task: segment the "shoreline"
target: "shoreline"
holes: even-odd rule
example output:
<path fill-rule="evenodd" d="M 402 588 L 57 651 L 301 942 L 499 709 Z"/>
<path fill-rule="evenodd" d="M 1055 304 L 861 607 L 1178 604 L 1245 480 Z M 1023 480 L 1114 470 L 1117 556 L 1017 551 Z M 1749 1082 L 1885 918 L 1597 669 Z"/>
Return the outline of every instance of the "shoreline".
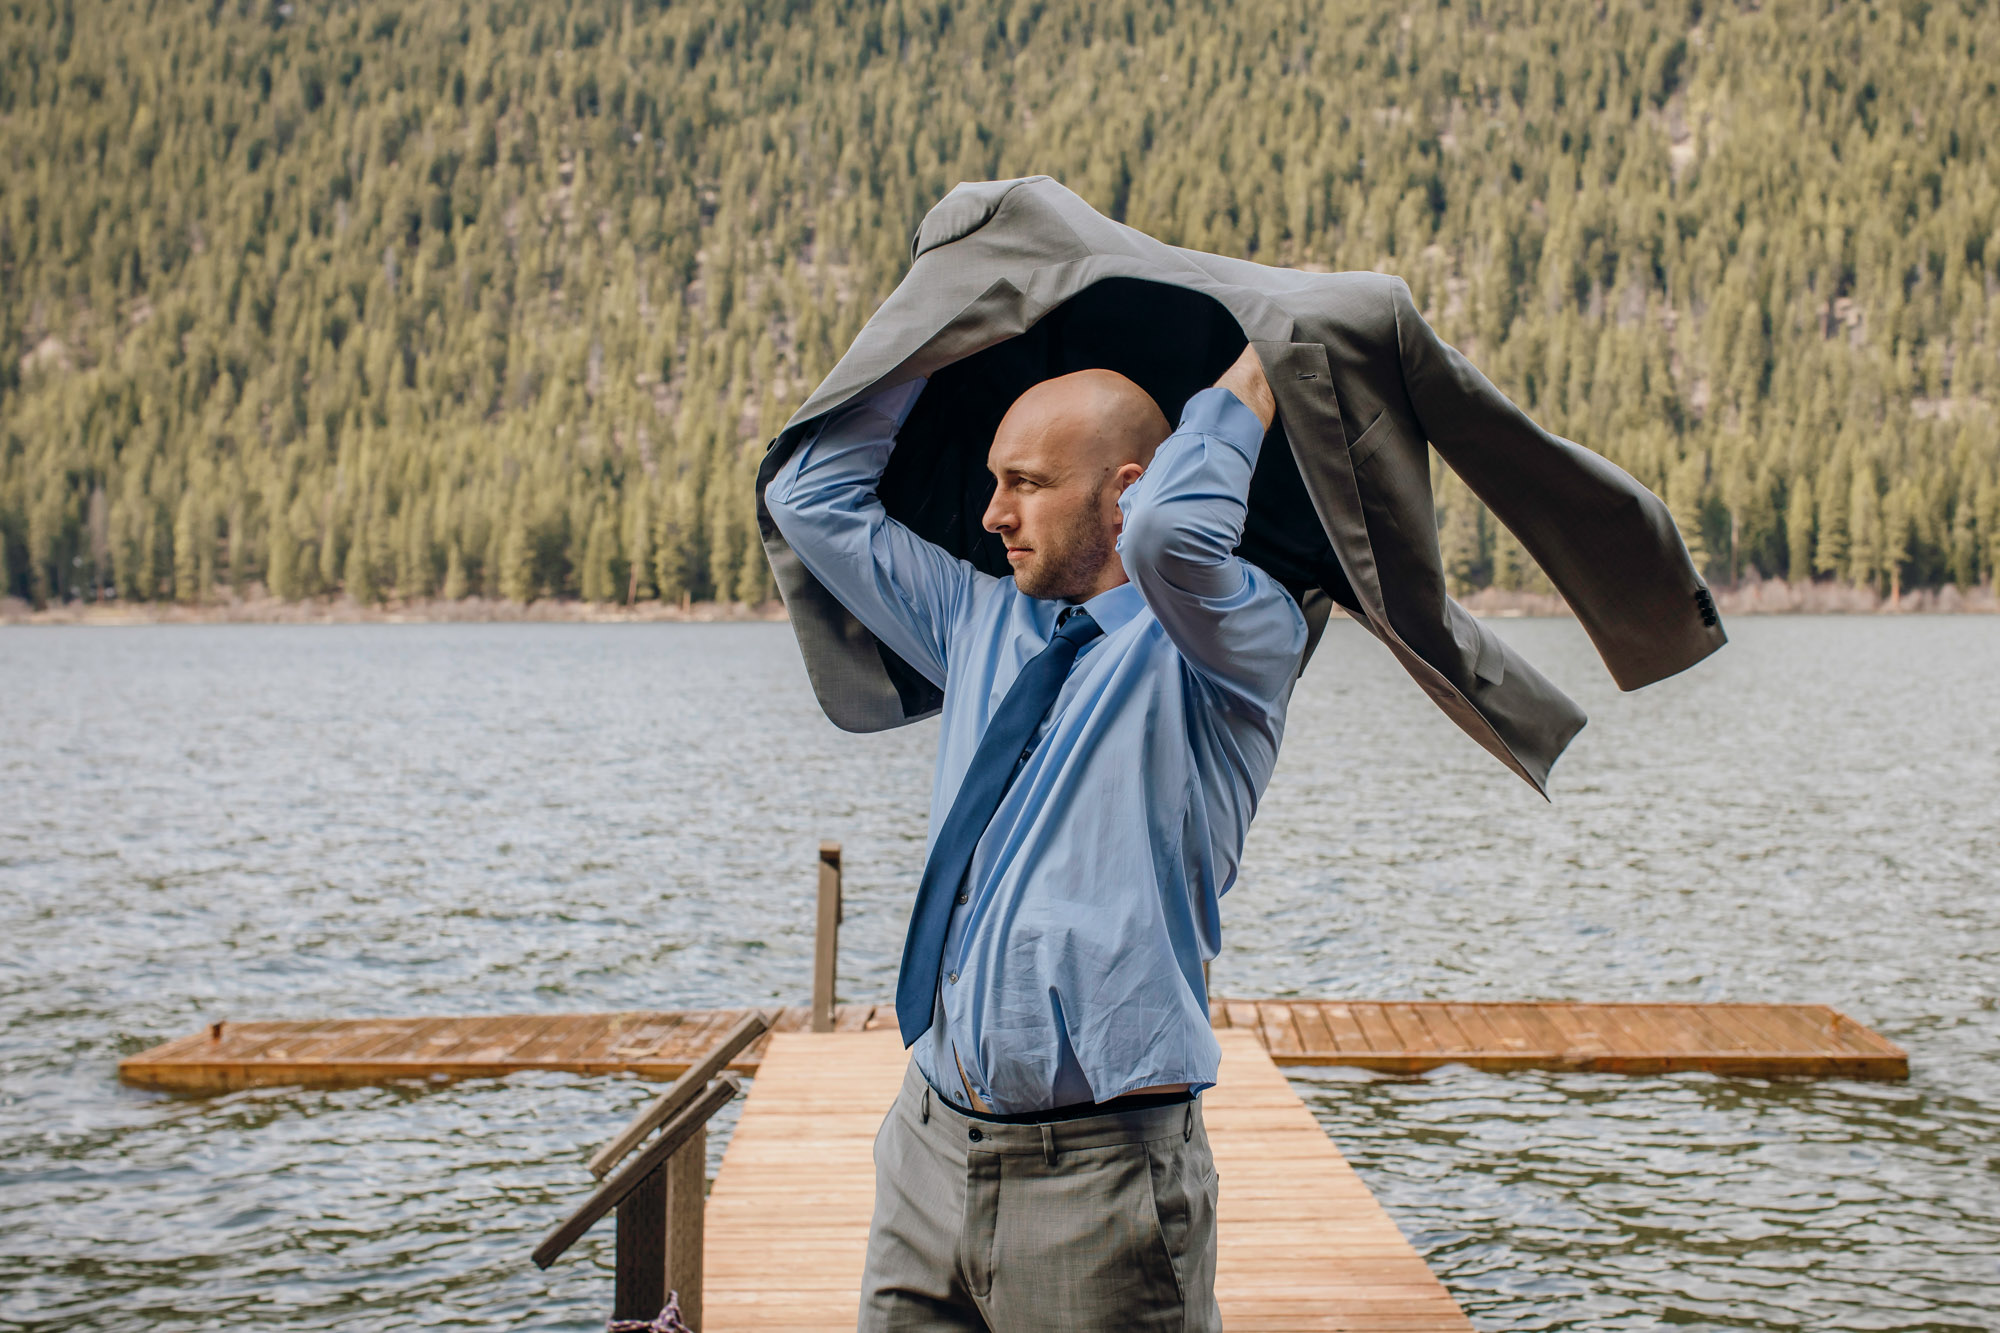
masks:
<path fill-rule="evenodd" d="M 0 598 L 0 625 L 315 624 L 565 623 L 592 624 L 643 623 L 769 623 L 789 620 L 783 602 L 774 600 L 755 605 L 733 602 L 607 604 L 546 598 L 525 604 L 486 598 L 361 604 L 340 596 L 286 602 L 260 594 L 197 605 L 170 603 L 73 603 L 36 610 L 18 598 Z M 1964 590 L 1951 586 L 1910 590 L 1894 601 L 1869 589 L 1824 583 L 1790 584 L 1780 580 L 1752 580 L 1715 590 L 1715 602 L 1724 618 L 1749 615 L 1828 614 L 1877 615 L 2000 614 L 2000 596 L 1991 584 Z M 1459 600 L 1468 611 L 1480 618 L 1570 618 L 1570 609 L 1557 594 L 1484 588 Z"/>
<path fill-rule="evenodd" d="M 1792 583 L 1776 579 L 1747 579 L 1733 586 L 1714 585 L 1712 589 L 1717 609 L 1725 621 L 1731 617 L 1769 615 L 1877 615 L 2000 614 L 2000 598 L 1990 583 L 1963 590 L 1954 585 L 1907 590 L 1894 600 L 1865 587 L 1820 582 Z M 1569 617 L 1572 613 L 1558 594 L 1484 588 L 1458 599 L 1467 610 L 1480 618 Z"/>
<path fill-rule="evenodd" d="M 644 602 L 633 606 L 550 599 L 523 604 L 500 599 L 475 598 L 363 604 L 344 597 L 319 597 L 291 603 L 262 595 L 194 605 L 171 603 L 73 603 L 36 610 L 19 598 L 0 599 L 0 625 L 69 625 L 114 626 L 173 624 L 283 624 L 606 623 L 722 623 L 781 622 L 788 619 L 782 603 L 775 600 L 752 606 L 735 602 L 696 602 L 684 607 L 677 603 Z"/>

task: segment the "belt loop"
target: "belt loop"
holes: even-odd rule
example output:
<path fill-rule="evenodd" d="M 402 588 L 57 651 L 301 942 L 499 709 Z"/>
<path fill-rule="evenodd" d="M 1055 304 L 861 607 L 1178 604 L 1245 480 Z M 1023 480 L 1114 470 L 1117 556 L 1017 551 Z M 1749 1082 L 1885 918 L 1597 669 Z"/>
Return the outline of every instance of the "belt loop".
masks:
<path fill-rule="evenodd" d="M 1184 1142 L 1190 1141 L 1192 1136 L 1194 1102 L 1190 1099 L 1187 1106 L 1184 1124 Z"/>
<path fill-rule="evenodd" d="M 927 1085 L 923 1092 L 920 1115 L 922 1123 L 927 1124 L 930 1117 L 929 1095 L 930 1090 Z"/>
<path fill-rule="evenodd" d="M 1040 1125 L 1044 1160 L 1046 1164 L 1052 1167 L 1056 1164 L 1056 1151 L 1052 1124 L 1046 1122 Z"/>

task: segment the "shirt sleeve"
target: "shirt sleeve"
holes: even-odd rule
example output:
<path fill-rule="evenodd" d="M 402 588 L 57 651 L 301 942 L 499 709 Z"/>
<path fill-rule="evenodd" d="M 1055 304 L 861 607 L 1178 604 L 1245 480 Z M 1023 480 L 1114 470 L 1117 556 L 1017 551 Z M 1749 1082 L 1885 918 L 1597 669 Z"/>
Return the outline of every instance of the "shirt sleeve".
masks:
<path fill-rule="evenodd" d="M 1266 430 L 1259 418 L 1228 389 L 1218 386 L 1197 392 L 1186 402 L 1179 427 L 1158 449 L 1143 475 L 1120 496 L 1123 524 L 1117 547 L 1125 569 L 1191 669 L 1215 687 L 1258 709 L 1270 709 L 1286 697 L 1308 637 L 1304 618 L 1291 596 L 1269 575 L 1233 554 L 1240 542 L 1247 513 L 1247 493 Z"/>
<path fill-rule="evenodd" d="M 764 500 L 773 522 L 806 569 L 882 643 L 941 688 L 945 681 L 951 628 L 967 604 L 974 581 L 986 576 L 888 516 L 876 492 L 894 446 L 894 437 L 927 381 L 918 379 L 880 392 L 828 414 L 767 484 Z"/>

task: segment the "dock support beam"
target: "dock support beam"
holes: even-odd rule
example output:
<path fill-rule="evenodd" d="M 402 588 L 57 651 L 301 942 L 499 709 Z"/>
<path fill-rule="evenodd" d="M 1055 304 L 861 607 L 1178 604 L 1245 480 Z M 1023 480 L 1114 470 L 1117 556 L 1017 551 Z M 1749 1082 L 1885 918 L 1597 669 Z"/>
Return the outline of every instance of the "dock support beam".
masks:
<path fill-rule="evenodd" d="M 703 1254 L 706 1181 L 706 1126 L 697 1128 L 683 1147 L 661 1168 L 667 1178 L 665 1275 L 667 1288 L 677 1293 L 683 1322 L 692 1330 L 702 1329 Z"/>
<path fill-rule="evenodd" d="M 667 1241 L 667 1169 L 664 1165 L 648 1174 L 616 1207 L 615 1280 L 612 1319 L 616 1321 L 651 1321 L 665 1305 L 668 1289 L 665 1256 Z"/>
<path fill-rule="evenodd" d="M 669 1292 L 677 1294 L 682 1321 L 691 1329 L 700 1330 L 706 1181 L 706 1126 L 698 1126 L 670 1158 L 650 1172 L 616 1207 L 616 1246 L 613 1321 L 653 1321 L 665 1305 Z"/>
<path fill-rule="evenodd" d="M 823 1033 L 833 1031 L 835 1023 L 835 980 L 838 951 L 838 931 L 842 918 L 842 850 L 838 842 L 822 842 L 819 852 L 818 903 L 815 943 L 814 977 L 811 1004 L 811 1031 Z"/>

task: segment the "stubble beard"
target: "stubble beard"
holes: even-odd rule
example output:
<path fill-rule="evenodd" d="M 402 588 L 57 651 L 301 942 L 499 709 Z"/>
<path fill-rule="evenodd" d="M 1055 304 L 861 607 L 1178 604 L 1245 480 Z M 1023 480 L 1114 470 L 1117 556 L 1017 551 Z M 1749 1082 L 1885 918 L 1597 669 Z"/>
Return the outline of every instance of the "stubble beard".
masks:
<path fill-rule="evenodd" d="M 1067 531 L 1051 544 L 1037 548 L 1034 560 L 1014 573 L 1017 589 L 1024 595 L 1040 599 L 1083 599 L 1094 587 L 1106 563 L 1117 558 L 1115 535 L 1103 528 L 1093 525 Z"/>

